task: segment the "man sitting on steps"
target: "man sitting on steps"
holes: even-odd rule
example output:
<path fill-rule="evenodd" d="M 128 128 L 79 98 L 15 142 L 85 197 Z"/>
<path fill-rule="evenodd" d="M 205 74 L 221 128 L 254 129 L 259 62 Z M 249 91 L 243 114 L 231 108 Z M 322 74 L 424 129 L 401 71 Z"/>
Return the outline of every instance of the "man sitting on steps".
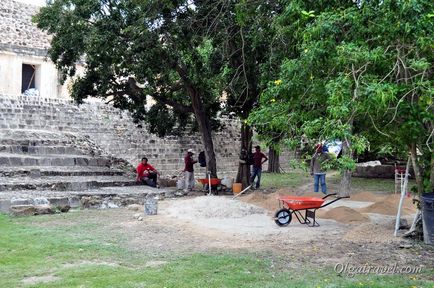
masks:
<path fill-rule="evenodd" d="M 137 170 L 137 175 L 136 182 L 151 186 L 151 187 L 155 187 L 159 188 L 159 186 L 157 183 L 157 175 L 160 176 L 160 174 L 154 167 L 149 164 L 148 165 L 148 160 L 145 156 L 137 167 L 136 172 Z"/>

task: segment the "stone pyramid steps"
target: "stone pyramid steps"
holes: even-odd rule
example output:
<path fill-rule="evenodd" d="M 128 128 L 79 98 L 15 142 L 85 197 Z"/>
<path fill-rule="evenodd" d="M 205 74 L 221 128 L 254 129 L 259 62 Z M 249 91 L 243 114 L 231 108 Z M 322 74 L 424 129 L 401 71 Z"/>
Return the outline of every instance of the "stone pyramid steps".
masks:
<path fill-rule="evenodd" d="M 33 177 L 38 176 L 121 176 L 125 174 L 125 171 L 106 167 L 90 166 L 24 166 L 14 167 L 4 166 L 0 166 L 0 176 L 6 176 L 10 177 L 17 176 L 29 176 Z"/>
<path fill-rule="evenodd" d="M 35 178 L 26 176 L 4 177 L 0 177 L 0 194 L 2 191 L 21 190 L 47 190 L 68 191 L 66 190 L 74 191 L 78 191 L 102 187 L 117 186 L 130 186 L 135 185 L 135 180 L 122 176 L 93 176 L 43 176 Z"/>
<path fill-rule="evenodd" d="M 26 154 L 31 155 L 29 154 L 38 155 L 45 155 L 68 154 L 83 155 L 82 151 L 74 147 L 70 146 L 58 145 L 54 146 L 48 145 L 41 146 L 41 145 L 0 145 L 0 153 Z"/>
<path fill-rule="evenodd" d="M 57 206 L 60 202 L 65 207 L 71 207 L 79 205 L 82 197 L 105 199 L 100 201 L 93 200 L 83 206 L 99 208 L 112 205 L 114 207 L 123 203 L 130 203 L 134 200 L 117 199 L 114 203 L 111 199 L 117 194 L 117 190 L 123 187 L 136 185 L 134 176 L 131 172 L 133 167 L 128 166 L 126 162 L 106 155 L 102 149 L 87 137 L 68 132 L 63 132 L 56 130 L 7 129 L 0 129 L 0 211 L 16 211 L 12 209 L 23 209 L 32 213 L 36 206 L 46 204 Z M 138 189 L 134 197 L 136 204 L 144 196 Z M 106 187 L 116 189 L 108 191 L 100 191 Z M 94 196 L 85 196 L 89 193 Z"/>
<path fill-rule="evenodd" d="M 103 157 L 96 157 L 84 155 L 56 154 L 58 155 L 26 155 L 11 153 L 0 153 L 0 166 L 67 166 L 110 166 L 110 159 Z"/>

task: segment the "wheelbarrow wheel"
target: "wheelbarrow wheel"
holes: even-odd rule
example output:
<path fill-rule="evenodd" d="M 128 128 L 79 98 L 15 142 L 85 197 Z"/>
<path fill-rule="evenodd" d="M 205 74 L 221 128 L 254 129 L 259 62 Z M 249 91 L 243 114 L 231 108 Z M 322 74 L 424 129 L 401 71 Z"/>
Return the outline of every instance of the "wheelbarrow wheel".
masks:
<path fill-rule="evenodd" d="M 275 223 L 279 226 L 286 226 L 290 223 L 292 219 L 292 215 L 290 211 L 290 210 L 284 208 L 277 211 L 275 215 Z"/>

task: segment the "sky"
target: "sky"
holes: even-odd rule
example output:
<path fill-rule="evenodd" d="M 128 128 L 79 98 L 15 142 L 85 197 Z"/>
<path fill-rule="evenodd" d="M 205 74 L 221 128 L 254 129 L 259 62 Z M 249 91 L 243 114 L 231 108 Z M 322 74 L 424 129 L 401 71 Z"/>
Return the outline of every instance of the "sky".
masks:
<path fill-rule="evenodd" d="M 24 3 L 29 4 L 40 6 L 46 5 L 45 4 L 46 0 L 15 0 L 15 1 Z"/>

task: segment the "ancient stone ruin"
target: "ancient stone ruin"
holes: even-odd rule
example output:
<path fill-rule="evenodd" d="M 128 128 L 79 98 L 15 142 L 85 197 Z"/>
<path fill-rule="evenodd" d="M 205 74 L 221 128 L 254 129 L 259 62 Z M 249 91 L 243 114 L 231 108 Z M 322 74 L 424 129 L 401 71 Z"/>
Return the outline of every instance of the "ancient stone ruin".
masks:
<path fill-rule="evenodd" d="M 148 157 L 150 162 L 166 177 L 177 176 L 183 169 L 183 155 L 188 147 L 200 152 L 201 146 L 199 135 L 180 137 L 167 137 L 162 139 L 148 133 L 146 129 L 138 128 L 133 122 L 129 114 L 102 103 L 88 103 L 77 107 L 72 101 L 37 97 L 0 95 L 0 210 L 5 211 L 9 210 L 11 205 L 30 205 L 42 197 L 48 199 L 48 203 L 56 203 L 60 201 L 72 207 L 82 206 L 87 207 L 114 207 L 134 203 L 142 203 L 144 195 L 152 189 L 141 186 L 125 188 L 134 184 L 134 167 L 144 155 Z M 231 127 L 229 122 L 226 130 L 215 133 L 216 151 L 220 175 L 235 175 L 237 167 L 237 135 L 238 127 Z M 205 169 L 196 172 L 205 175 Z"/>
<path fill-rule="evenodd" d="M 165 184 L 173 183 L 173 176 L 179 175 L 183 168 L 183 158 L 187 149 L 191 148 L 198 152 L 203 150 L 199 135 L 159 138 L 146 132 L 146 124 L 142 123 L 143 128 L 139 128 L 133 122 L 130 114 L 100 102 L 92 101 L 78 106 L 70 100 L 67 89 L 68 83 L 61 85 L 59 81 L 59 74 L 54 64 L 46 58 L 50 37 L 31 22 L 31 18 L 40 8 L 10 0 L 0 0 L 0 211 L 21 214 L 36 214 L 51 213 L 55 210 L 66 211 L 71 207 L 85 207 L 108 208 L 143 202 L 145 195 L 155 189 L 135 185 L 134 166 L 144 157 L 168 179 Z M 213 133 L 219 176 L 235 177 L 238 165 L 239 135 L 239 124 L 235 121 L 222 119 L 226 127 L 222 131 Z M 205 168 L 197 168 L 196 177 L 206 176 Z M 164 195 L 172 192 L 162 189 L 158 193 Z"/>

